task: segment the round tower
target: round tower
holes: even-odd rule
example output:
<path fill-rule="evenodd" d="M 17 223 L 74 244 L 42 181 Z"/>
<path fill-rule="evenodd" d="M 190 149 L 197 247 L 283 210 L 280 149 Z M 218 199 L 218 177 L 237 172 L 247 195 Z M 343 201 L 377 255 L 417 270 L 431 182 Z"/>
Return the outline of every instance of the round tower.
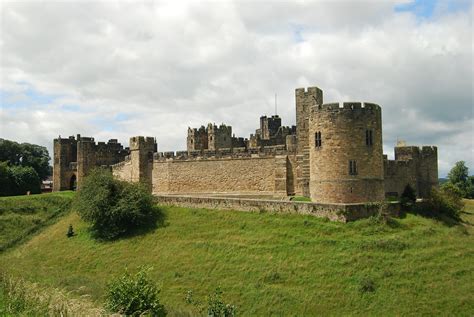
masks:
<path fill-rule="evenodd" d="M 382 128 L 380 106 L 370 103 L 343 103 L 342 108 L 339 103 L 316 105 L 311 108 L 309 119 L 310 171 L 310 195 L 313 202 L 330 203 L 355 203 L 379 201 L 384 200 Z"/>

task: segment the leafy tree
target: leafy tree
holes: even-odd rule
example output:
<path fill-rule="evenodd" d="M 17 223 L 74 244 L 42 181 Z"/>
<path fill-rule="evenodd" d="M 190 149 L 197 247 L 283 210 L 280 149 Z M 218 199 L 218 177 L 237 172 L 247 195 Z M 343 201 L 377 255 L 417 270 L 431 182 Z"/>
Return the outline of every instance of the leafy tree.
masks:
<path fill-rule="evenodd" d="M 474 176 L 469 176 L 469 170 L 464 161 L 458 161 L 448 174 L 448 178 L 449 182 L 448 183 L 453 185 L 458 188 L 461 193 L 462 197 L 467 198 L 474 198 Z M 443 184 L 444 187 L 447 184 Z"/>
<path fill-rule="evenodd" d="M 464 207 L 461 191 L 455 186 L 451 182 L 438 189 L 433 189 L 428 200 L 427 199 L 428 208 L 431 211 L 438 214 L 443 214 L 450 217 L 455 219 L 459 219 L 460 213 Z"/>
<path fill-rule="evenodd" d="M 143 184 L 126 182 L 115 179 L 109 170 L 98 168 L 91 171 L 81 185 L 75 197 L 75 208 L 81 217 L 86 221 L 92 224 L 91 230 L 96 237 L 110 240 L 141 227 L 156 223 L 158 212 L 155 210 L 152 196 Z"/>
<path fill-rule="evenodd" d="M 468 167 L 466 166 L 464 161 L 460 161 L 456 162 L 454 167 L 452 168 L 448 174 L 448 178 L 451 183 L 453 184 L 464 183 L 467 181 L 468 175 Z"/>
<path fill-rule="evenodd" d="M 50 157 L 48 151 L 45 147 L 33 144 L 25 143 L 20 144 L 11 140 L 0 139 L 0 161 L 4 161 L 8 162 L 10 166 L 29 166 L 34 168 L 41 180 L 46 179 L 51 173 L 51 168 L 49 164 Z"/>
<path fill-rule="evenodd" d="M 121 276 L 112 281 L 108 286 L 108 291 L 106 297 L 106 307 L 112 312 L 123 314 L 129 316 L 141 316 L 145 315 L 158 316 L 166 316 L 167 312 L 164 306 L 160 303 L 159 298 L 160 290 L 152 280 L 148 276 L 146 268 L 141 268 L 138 273 L 132 275 L 127 271 Z"/>
<path fill-rule="evenodd" d="M 35 194 L 40 192 L 40 181 L 38 175 L 35 170 L 31 167 L 13 166 L 8 166 L 7 162 L 0 162 L 0 196 L 20 195 L 24 195 L 29 191 L 30 193 Z"/>
<path fill-rule="evenodd" d="M 41 192 L 40 184 L 40 180 L 38 175 L 35 169 L 31 167 L 13 166 L 10 167 L 11 175 L 13 182 L 14 190 L 13 188 L 14 194 L 20 194 L 18 195 L 25 194 L 29 191 L 32 194 L 36 194 Z"/>
<path fill-rule="evenodd" d="M 468 179 L 468 185 L 466 189 L 466 198 L 474 199 L 474 176 L 469 176 Z"/>
<path fill-rule="evenodd" d="M 7 163 L 8 162 L 0 162 L 0 196 L 6 196 L 13 195 L 13 181 L 10 169 Z"/>

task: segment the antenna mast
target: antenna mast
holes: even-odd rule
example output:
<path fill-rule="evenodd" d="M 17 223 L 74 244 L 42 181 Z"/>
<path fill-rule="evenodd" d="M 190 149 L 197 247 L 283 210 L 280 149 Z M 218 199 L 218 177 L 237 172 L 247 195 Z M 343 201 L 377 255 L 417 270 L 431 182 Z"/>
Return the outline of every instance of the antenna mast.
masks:
<path fill-rule="evenodd" d="M 275 92 L 275 115 L 277 115 L 277 95 Z"/>

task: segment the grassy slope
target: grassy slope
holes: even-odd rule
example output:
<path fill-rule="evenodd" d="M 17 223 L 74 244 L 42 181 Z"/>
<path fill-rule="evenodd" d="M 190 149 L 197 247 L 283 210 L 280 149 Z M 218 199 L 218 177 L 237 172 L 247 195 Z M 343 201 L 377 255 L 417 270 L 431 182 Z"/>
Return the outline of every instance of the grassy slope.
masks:
<path fill-rule="evenodd" d="M 236 304 L 241 315 L 276 315 L 341 314 L 376 315 L 434 314 L 474 315 L 474 202 L 469 203 L 469 212 L 463 215 L 468 225 L 449 227 L 439 222 L 410 214 L 392 226 L 375 224 L 370 219 L 347 224 L 325 222 L 313 217 L 168 208 L 164 209 L 167 218 L 165 226 L 147 234 L 110 243 L 99 243 L 90 239 L 85 225 L 76 214 L 70 214 L 23 245 L 0 256 L 0 266 L 15 274 L 45 285 L 73 290 L 79 294 L 90 294 L 100 302 L 106 283 L 111 277 L 121 273 L 126 266 L 133 269 L 142 264 L 154 266 L 152 277 L 162 285 L 162 301 L 171 311 L 192 309 L 183 302 L 186 291 L 190 289 L 201 299 L 220 284 L 226 301 Z M 375 292 L 360 293 L 360 285 L 368 278 L 375 283 Z M 77 236 L 68 240 L 65 235 L 70 222 L 74 226 Z"/>
<path fill-rule="evenodd" d="M 5 197 L 0 197 L 0 252 L 6 248 L 11 246 L 19 242 L 46 225 L 50 224 L 52 220 L 69 209 L 67 205 L 72 199 L 73 192 L 63 192 L 38 195 Z"/>

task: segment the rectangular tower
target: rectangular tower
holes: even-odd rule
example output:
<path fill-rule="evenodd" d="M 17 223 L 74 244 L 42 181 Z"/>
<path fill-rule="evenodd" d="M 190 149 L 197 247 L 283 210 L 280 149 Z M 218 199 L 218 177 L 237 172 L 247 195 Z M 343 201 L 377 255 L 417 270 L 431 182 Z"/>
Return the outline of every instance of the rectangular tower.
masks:
<path fill-rule="evenodd" d="M 304 149 L 309 146 L 309 126 L 308 122 L 310 110 L 310 107 L 317 104 L 323 104 L 323 91 L 317 87 L 308 87 L 307 89 L 303 88 L 299 88 L 295 90 L 296 115 L 297 135 L 297 150 L 299 154 L 303 154 Z"/>

